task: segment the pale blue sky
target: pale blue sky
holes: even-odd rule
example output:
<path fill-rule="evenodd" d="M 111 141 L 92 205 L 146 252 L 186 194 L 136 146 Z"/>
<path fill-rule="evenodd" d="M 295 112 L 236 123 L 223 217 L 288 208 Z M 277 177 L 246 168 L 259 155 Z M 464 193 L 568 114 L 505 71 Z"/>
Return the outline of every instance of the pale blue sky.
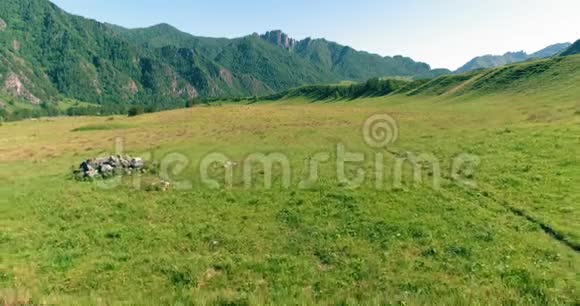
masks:
<path fill-rule="evenodd" d="M 323 37 L 355 48 L 383 55 L 404 55 L 430 64 L 435 68 L 442 67 L 455 69 L 475 56 L 486 54 L 502 54 L 508 51 L 535 51 L 553 43 L 572 41 L 580 38 L 580 0 L 410 0 L 406 1 L 378 0 L 206 0 L 51 0 L 69 12 L 102 21 L 129 27 L 144 27 L 164 22 L 195 35 L 215 37 L 240 37 L 255 32 L 262 33 L 268 30 L 279 29 L 298 39 L 309 37 Z"/>

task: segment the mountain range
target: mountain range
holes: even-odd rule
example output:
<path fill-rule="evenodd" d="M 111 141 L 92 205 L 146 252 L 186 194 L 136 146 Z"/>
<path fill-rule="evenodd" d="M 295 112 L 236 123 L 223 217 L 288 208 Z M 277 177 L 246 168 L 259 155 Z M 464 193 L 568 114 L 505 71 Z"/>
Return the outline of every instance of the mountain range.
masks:
<path fill-rule="evenodd" d="M 128 29 L 69 14 L 47 0 L 1 0 L 0 8 L 0 99 L 16 98 L 35 104 L 67 98 L 104 105 L 139 104 L 167 108 L 198 97 L 245 96 L 270 94 L 300 85 L 348 81 L 363 81 L 374 77 L 397 76 L 404 77 L 435 76 L 450 72 L 446 70 L 432 70 L 429 65 L 402 56 L 386 57 L 361 51 L 322 39 L 294 40 L 281 31 L 272 31 L 262 35 L 254 34 L 234 39 L 197 37 L 180 31 L 169 25 L 163 24 L 141 29 Z"/>
<path fill-rule="evenodd" d="M 580 54 L 580 40 L 578 40 L 561 53 L 559 55 L 563 56 L 567 56 L 576 54 Z"/>
<path fill-rule="evenodd" d="M 531 60 L 551 57 L 562 52 L 571 46 L 571 43 L 557 43 L 549 46 L 531 54 L 527 54 L 525 51 L 513 52 L 508 52 L 503 55 L 487 55 L 476 57 L 455 71 L 455 73 L 464 73 L 478 69 L 489 68 L 493 68 L 509 64 Z"/>
<path fill-rule="evenodd" d="M 182 106 L 197 98 L 256 96 L 268 95 L 302 85 L 339 83 L 345 81 L 359 82 L 374 78 L 399 77 L 410 79 L 434 78 L 453 73 L 446 69 L 433 69 L 427 64 L 402 56 L 386 57 L 361 51 L 323 39 L 296 40 L 279 30 L 232 39 L 200 37 L 183 32 L 165 23 L 145 28 L 129 29 L 69 14 L 47 0 L 1 0 L 0 5 L 0 110 L 6 111 L 10 105 L 30 106 L 35 105 L 45 106 L 64 100 L 87 102 L 100 107 L 102 113 L 124 113 L 131 104 L 156 109 L 164 109 Z M 476 58 L 455 72 L 460 73 L 482 68 L 488 68 L 531 59 L 578 52 L 578 42 L 572 45 L 566 43 L 553 45 L 530 55 L 523 52 L 509 53 L 502 56 L 485 56 Z"/>

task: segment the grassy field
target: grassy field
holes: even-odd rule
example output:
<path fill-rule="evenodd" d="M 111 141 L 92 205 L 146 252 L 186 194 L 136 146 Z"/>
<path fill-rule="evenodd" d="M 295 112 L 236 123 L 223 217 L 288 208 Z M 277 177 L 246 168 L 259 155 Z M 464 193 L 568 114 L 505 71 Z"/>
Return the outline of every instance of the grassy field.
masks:
<path fill-rule="evenodd" d="M 580 211 L 580 126 L 579 89 L 575 85 L 538 93 L 507 92 L 499 95 L 392 96 L 345 101 L 313 102 L 299 97 L 277 102 L 194 108 L 133 117 L 93 117 L 46 119 L 1 124 L 0 133 L 0 303 L 33 302 L 71 305 L 198 304 L 448 304 L 563 304 L 576 305 L 580 299 Z M 189 162 L 183 169 L 169 167 L 174 189 L 164 192 L 149 187 L 161 179 L 151 174 L 143 176 L 137 189 L 135 177 L 126 178 L 117 188 L 105 189 L 102 182 L 78 182 L 69 174 L 84 158 L 112 154 L 119 137 L 126 153 L 149 157 L 159 163 L 178 156 Z M 283 188 L 283 167 L 273 167 L 273 188 L 265 188 L 260 178 L 249 188 L 243 182 L 244 160 L 252 153 L 278 153 L 286 156 L 291 170 L 290 187 Z M 231 188 L 210 189 L 200 180 L 200 163 L 208 154 L 218 152 L 236 162 Z M 363 136 L 363 122 L 375 114 L 387 114 L 397 122 L 398 140 L 387 149 L 370 147 Z M 397 160 L 412 155 L 428 154 L 440 163 L 440 189 L 431 183 L 437 172 L 422 161 L 422 183 L 413 183 L 411 163 L 404 164 L 402 185 L 396 185 Z M 347 164 L 344 171 L 351 180 L 364 170 L 364 180 L 355 189 L 337 176 L 337 145 L 364 155 L 364 162 Z M 315 153 L 329 152 L 329 161 L 320 164 L 320 179 L 305 187 L 300 185 Z M 473 168 L 460 170 L 462 181 L 451 170 L 461 156 L 470 156 Z M 384 180 L 377 182 L 375 173 L 377 154 L 383 157 Z M 224 182 L 225 168 L 214 165 L 210 170 L 211 177 Z M 267 171 L 256 166 L 255 177 Z M 179 188 L 186 179 L 191 188 Z"/>

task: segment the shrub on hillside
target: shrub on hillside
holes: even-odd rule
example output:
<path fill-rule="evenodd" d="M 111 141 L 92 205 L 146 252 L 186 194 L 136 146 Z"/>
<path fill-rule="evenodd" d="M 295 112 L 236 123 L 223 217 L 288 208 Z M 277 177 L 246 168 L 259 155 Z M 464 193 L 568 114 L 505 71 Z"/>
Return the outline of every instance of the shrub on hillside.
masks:
<path fill-rule="evenodd" d="M 137 116 L 143 114 L 145 111 L 143 107 L 141 106 L 132 106 L 128 111 L 128 116 L 131 117 Z"/>

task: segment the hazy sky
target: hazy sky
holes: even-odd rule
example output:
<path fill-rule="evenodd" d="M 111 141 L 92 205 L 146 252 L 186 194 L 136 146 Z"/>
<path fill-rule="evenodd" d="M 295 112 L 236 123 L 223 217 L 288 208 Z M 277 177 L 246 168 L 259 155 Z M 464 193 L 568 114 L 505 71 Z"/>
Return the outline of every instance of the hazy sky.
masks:
<path fill-rule="evenodd" d="M 323 37 L 355 48 L 383 55 L 403 55 L 428 63 L 433 67 L 457 68 L 475 56 L 486 54 L 502 54 L 508 51 L 523 51 L 532 52 L 554 43 L 572 41 L 580 38 L 580 0 L 410 0 L 406 1 L 376 0 L 204 0 L 52 0 L 58 5 L 69 12 L 102 21 L 129 27 L 144 27 L 163 22 L 171 24 L 183 31 L 196 35 L 215 37 L 238 37 L 256 32 L 261 33 L 274 29 L 280 29 L 297 39 Z"/>

